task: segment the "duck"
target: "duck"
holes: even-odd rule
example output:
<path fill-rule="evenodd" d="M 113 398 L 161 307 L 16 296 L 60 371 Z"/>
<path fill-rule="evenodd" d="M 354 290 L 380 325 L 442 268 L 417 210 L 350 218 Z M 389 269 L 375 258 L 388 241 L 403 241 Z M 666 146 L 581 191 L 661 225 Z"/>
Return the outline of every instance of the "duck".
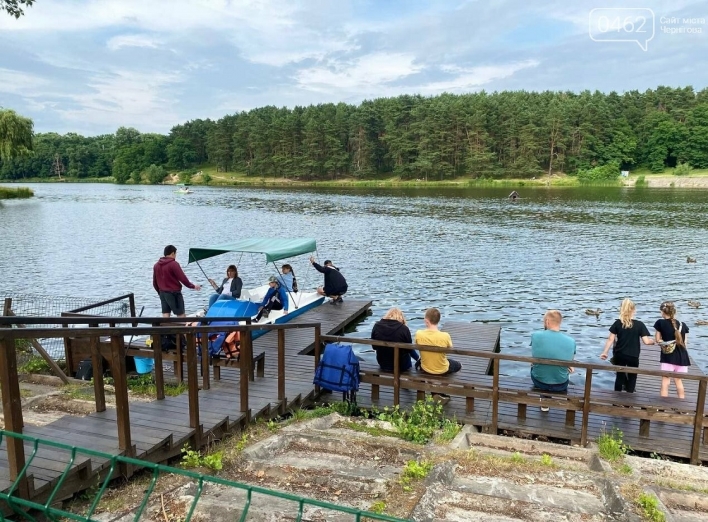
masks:
<path fill-rule="evenodd" d="M 694 323 L 698 326 L 708 325 L 708 320 L 698 320 Z"/>
<path fill-rule="evenodd" d="M 690 300 L 687 302 L 688 306 L 689 306 L 693 308 L 699 308 L 701 305 L 702 304 L 698 301 L 694 300 Z"/>
<path fill-rule="evenodd" d="M 600 315 L 603 311 L 599 308 L 595 309 L 586 309 L 585 312 L 586 315 L 591 315 L 597 317 L 601 316 Z"/>
<path fill-rule="evenodd" d="M 696 258 L 689 256 L 687 258 L 687 263 L 695 263 L 697 262 Z"/>

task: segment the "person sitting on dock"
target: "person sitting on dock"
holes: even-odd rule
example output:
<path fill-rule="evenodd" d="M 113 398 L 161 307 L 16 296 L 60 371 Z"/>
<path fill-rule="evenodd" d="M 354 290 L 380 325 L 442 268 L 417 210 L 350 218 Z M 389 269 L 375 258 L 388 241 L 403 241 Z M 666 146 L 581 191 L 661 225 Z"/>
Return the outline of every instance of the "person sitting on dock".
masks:
<path fill-rule="evenodd" d="M 284 288 L 278 281 L 277 276 L 271 276 L 269 279 L 269 288 L 259 308 L 258 314 L 256 316 L 252 321 L 257 322 L 263 317 L 267 318 L 272 310 L 283 310 L 285 315 L 287 314 L 289 305 L 288 297 Z"/>
<path fill-rule="evenodd" d="M 576 342 L 572 337 L 560 331 L 562 316 L 558 310 L 548 310 L 544 316 L 544 329 L 533 333 L 531 339 L 531 356 L 534 358 L 573 361 L 576 351 Z M 566 392 L 569 382 L 568 374 L 574 371 L 572 367 L 561 365 L 533 364 L 531 368 L 531 378 L 535 387 L 541 390 L 552 392 Z M 542 407 L 541 411 L 548 411 L 548 407 Z"/>
<path fill-rule="evenodd" d="M 441 316 L 440 311 L 436 308 L 430 308 L 426 310 L 424 318 L 426 329 L 417 331 L 415 335 L 415 343 L 421 345 L 436 346 L 446 348 L 453 348 L 453 345 L 450 334 L 439 330 L 439 324 Z M 416 367 L 420 366 L 421 370 L 426 373 L 436 375 L 446 375 L 461 371 L 462 366 L 458 361 L 447 358 L 445 352 L 433 352 L 422 350 L 420 352 L 420 360 L 416 363 Z"/>
<path fill-rule="evenodd" d="M 236 265 L 229 265 L 226 272 L 227 277 L 223 279 L 221 286 L 217 286 L 216 282 L 212 279 L 207 279 L 216 292 L 209 297 L 209 308 L 218 300 L 231 300 L 240 298 L 243 284 L 242 281 L 238 275 L 238 271 Z"/>
<path fill-rule="evenodd" d="M 399 308 L 392 307 L 384 316 L 380 321 L 376 322 L 372 330 L 371 338 L 380 341 L 402 343 L 412 343 L 412 338 L 403 313 Z M 373 347 L 376 352 L 377 361 L 381 369 L 386 372 L 394 372 L 394 348 L 374 345 Z M 401 372 L 408 371 L 412 366 L 412 359 L 417 361 L 421 358 L 415 350 L 399 349 L 399 368 Z"/>
<path fill-rule="evenodd" d="M 343 303 L 342 295 L 347 292 L 348 288 L 346 280 L 337 267 L 333 265 L 331 260 L 324 261 L 324 267 L 315 262 L 315 258 L 311 256 L 310 261 L 313 267 L 319 272 L 324 274 L 324 285 L 317 289 L 318 294 L 331 298 L 330 304 Z"/>
<path fill-rule="evenodd" d="M 297 282 L 291 264 L 283 264 L 281 268 L 282 273 L 277 276 L 279 283 L 284 286 L 287 291 L 292 292 L 298 292 Z"/>

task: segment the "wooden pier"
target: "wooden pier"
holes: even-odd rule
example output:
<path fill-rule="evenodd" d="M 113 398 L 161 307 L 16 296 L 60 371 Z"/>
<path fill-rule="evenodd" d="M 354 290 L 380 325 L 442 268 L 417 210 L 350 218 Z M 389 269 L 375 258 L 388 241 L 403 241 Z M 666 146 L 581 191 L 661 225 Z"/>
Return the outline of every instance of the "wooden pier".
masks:
<path fill-rule="evenodd" d="M 280 415 L 295 407 L 310 405 L 316 398 L 312 378 L 323 343 L 341 341 L 392 346 L 397 353 L 412 346 L 341 336 L 347 328 L 370 310 L 371 301 L 347 300 L 341 305 L 324 304 L 282 325 L 271 325 L 268 333 L 252 341 L 250 331 L 264 327 L 241 326 L 242 366 L 220 368 L 221 380 L 214 380 L 214 367 L 206 355 L 198 360 L 195 343 L 196 333 L 205 334 L 225 327 L 130 326 L 130 318 L 121 321 L 128 326 L 109 328 L 31 329 L 31 318 L 16 318 L 27 324 L 27 329 L 0 329 L 0 373 L 6 430 L 119 455 L 125 455 L 160 463 L 179 455 L 185 443 L 197 447 L 246 427 L 253 419 Z M 686 400 L 658 397 L 662 373 L 658 369 L 658 352 L 654 346 L 643 346 L 640 368 L 626 370 L 639 374 L 636 394 L 614 392 L 593 382 L 592 375 L 614 370 L 609 364 L 574 363 L 575 369 L 586 373 L 584 386 L 571 384 L 567 394 L 538 394 L 528 378 L 503 375 L 503 370 L 510 361 L 527 365 L 540 360 L 500 353 L 501 329 L 497 324 L 449 322 L 443 328 L 451 333 L 455 348 L 448 354 L 462 363 L 462 372 L 443 378 L 413 372 L 385 374 L 373 363 L 361 362 L 362 383 L 357 399 L 361 407 L 409 406 L 428 392 L 448 393 L 453 398 L 445 406 L 445 413 L 486 432 L 531 437 L 542 437 L 582 445 L 617 427 L 631 449 L 680 457 L 697 464 L 708 461 L 708 413 L 705 402 L 708 381 L 695 364 L 684 378 Z M 23 337 L 65 337 L 67 332 L 89 340 L 96 359 L 101 339 L 110 336 L 117 408 L 107 410 L 101 396 L 102 379 L 96 379 L 96 412 L 84 417 L 67 416 L 42 427 L 23 426 L 13 339 Z M 156 364 L 157 400 L 128 403 L 124 362 L 124 335 L 155 335 L 173 332 L 187 334 L 187 350 L 180 367 L 188 385 L 188 392 L 173 398 L 160 393 L 163 363 Z M 16 493 L 38 501 L 46 499 L 68 462 L 69 453 L 41 447 Z M 110 473 L 109 462 L 84 456 L 75 461 L 60 493 L 63 498 L 95 484 Z M 33 449 L 6 438 L 0 448 L 0 491 L 7 491 Z M 251 356 L 265 352 L 263 375 L 249 380 Z M 56 318 L 57 324 L 87 323 L 86 318 Z M 114 476 L 130 476 L 135 470 L 126 467 L 112 472 Z M 12 318 L 2 318 L 0 326 L 11 324 Z M 539 405 L 550 406 L 549 412 L 541 412 Z M 48 324 L 44 317 L 33 324 Z M 446 351 L 440 348 L 427 347 L 432 351 Z M 161 357 L 157 345 L 155 355 Z"/>

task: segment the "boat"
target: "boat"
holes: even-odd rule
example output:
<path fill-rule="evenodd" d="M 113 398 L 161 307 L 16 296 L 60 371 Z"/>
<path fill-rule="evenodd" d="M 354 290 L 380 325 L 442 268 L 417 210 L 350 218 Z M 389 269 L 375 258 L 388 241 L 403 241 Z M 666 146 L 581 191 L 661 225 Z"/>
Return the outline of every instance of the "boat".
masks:
<path fill-rule="evenodd" d="M 190 194 L 194 193 L 190 189 L 188 185 L 180 183 L 176 185 L 179 187 L 175 192 L 181 194 Z"/>
<path fill-rule="evenodd" d="M 267 264 L 272 262 L 276 274 L 281 274 L 276 261 L 287 259 L 316 252 L 316 240 L 308 238 L 250 238 L 220 245 L 189 248 L 188 264 L 227 253 L 238 253 L 263 254 Z M 252 318 L 257 315 L 261 303 L 270 287 L 268 283 L 252 289 L 242 289 L 241 298 L 232 300 L 218 300 L 207 310 L 206 317 L 217 317 Z M 287 322 L 307 311 L 323 304 L 324 296 L 319 295 L 316 290 L 306 291 L 287 292 L 289 303 L 289 311 L 285 314 L 283 310 L 272 310 L 269 316 L 251 324 L 279 324 Z M 266 330 L 253 330 L 253 339 L 263 335 Z"/>

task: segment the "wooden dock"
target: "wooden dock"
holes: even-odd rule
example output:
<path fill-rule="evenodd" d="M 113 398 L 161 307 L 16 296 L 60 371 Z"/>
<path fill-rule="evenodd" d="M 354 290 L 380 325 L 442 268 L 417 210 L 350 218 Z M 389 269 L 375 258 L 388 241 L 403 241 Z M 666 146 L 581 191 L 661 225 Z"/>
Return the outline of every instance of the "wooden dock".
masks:
<path fill-rule="evenodd" d="M 274 416 L 314 400 L 314 357 L 306 354 L 313 348 L 312 329 L 291 329 L 269 332 L 253 341 L 253 353 L 265 352 L 265 378 L 256 378 L 249 386 L 249 411 L 240 411 L 240 375 L 238 369 L 221 368 L 221 380 L 216 382 L 212 378 L 210 388 L 199 390 L 199 428 L 190 427 L 190 409 L 188 393 L 149 402 L 131 402 L 129 406 L 130 424 L 134 457 L 153 462 L 163 462 L 180 454 L 184 444 L 199 441 L 203 444 L 221 438 L 227 433 L 240 430 L 257 418 Z M 121 449 L 116 427 L 118 413 L 115 408 L 81 417 L 68 415 L 44 426 L 24 426 L 23 434 L 117 455 L 126 455 Z M 369 312 L 371 301 L 346 299 L 343 304 L 334 305 L 324 304 L 293 319 L 291 324 L 320 323 L 322 332 L 339 335 L 349 326 Z M 30 497 L 39 501 L 46 497 L 56 484 L 69 459 L 69 453 L 43 447 L 28 469 Z M 62 486 L 62 496 L 70 495 L 96 483 L 97 478 L 104 478 L 108 471 L 108 462 L 88 457 L 79 457 Z M 286 398 L 278 402 L 278 335 L 285 335 L 285 376 Z M 0 491 L 7 491 L 11 485 L 6 438 L 0 447 Z M 25 443 L 25 455 L 31 455 L 32 447 Z"/>

